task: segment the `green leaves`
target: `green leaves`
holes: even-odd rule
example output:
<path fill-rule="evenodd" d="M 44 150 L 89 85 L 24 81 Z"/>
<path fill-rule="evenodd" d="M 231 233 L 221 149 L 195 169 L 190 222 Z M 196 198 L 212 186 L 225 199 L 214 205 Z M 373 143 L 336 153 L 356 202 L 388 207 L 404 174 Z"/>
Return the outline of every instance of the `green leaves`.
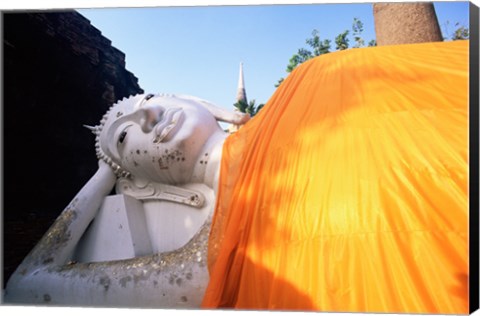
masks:
<path fill-rule="evenodd" d="M 347 37 L 349 32 L 350 31 L 346 30 L 344 32 L 340 34 L 335 38 L 336 48 L 338 50 L 344 50 L 349 48 L 349 40 Z"/>
<path fill-rule="evenodd" d="M 366 44 L 361 36 L 362 31 L 363 33 L 363 24 L 359 19 L 355 18 L 354 19 L 352 27 L 352 34 L 354 37 L 355 45 L 352 47 L 357 48 L 359 48 L 364 46 Z"/>
<path fill-rule="evenodd" d="M 456 29 L 452 37 L 452 40 L 464 40 L 469 38 L 469 29 L 463 26 L 461 26 L 457 29 Z"/>
<path fill-rule="evenodd" d="M 289 63 L 286 70 L 287 72 L 291 72 L 294 69 L 300 64 L 309 59 L 313 57 L 312 52 L 306 49 L 300 48 L 297 53 L 298 54 L 295 54 L 290 58 Z"/>
<path fill-rule="evenodd" d="M 319 56 L 323 54 L 329 53 L 331 48 L 331 41 L 327 39 L 322 41 L 319 36 L 319 31 L 315 29 L 312 32 L 312 37 L 307 39 L 306 40 L 306 44 L 309 45 L 313 52 L 307 49 L 303 48 L 298 49 L 297 53 L 292 56 L 289 61 L 286 71 L 289 73 L 294 69 L 300 64 L 314 57 Z"/>
<path fill-rule="evenodd" d="M 469 39 L 469 28 L 457 22 L 454 24 L 454 28 L 455 28 L 453 32 L 451 32 L 450 25 L 450 21 L 447 20 L 442 26 L 442 31 L 444 40 L 464 40 Z"/>
<path fill-rule="evenodd" d="M 330 51 L 331 45 L 331 41 L 327 39 L 322 41 L 319 36 L 319 31 L 315 29 L 315 30 L 312 31 L 312 38 L 307 39 L 306 42 L 313 50 L 313 56 L 311 57 L 318 56 L 331 52 Z"/>
<path fill-rule="evenodd" d="M 289 73 L 293 71 L 298 65 L 312 58 L 331 52 L 332 41 L 328 39 L 322 40 L 319 35 L 320 33 L 317 29 L 313 29 L 311 37 L 306 39 L 307 48 L 300 48 L 289 60 L 289 62 L 286 68 L 286 72 Z M 364 29 L 364 24 L 357 18 L 353 18 L 352 29 L 351 28 L 354 43 L 353 48 L 365 47 L 365 41 L 361 36 Z M 349 48 L 350 46 L 349 30 L 346 30 L 335 37 L 335 50 L 344 50 Z M 376 46 L 376 40 L 372 40 L 368 42 L 368 46 Z M 275 85 L 276 88 L 285 80 L 281 77 Z"/>
<path fill-rule="evenodd" d="M 264 104 L 255 105 L 256 101 L 255 100 L 251 100 L 251 101 L 247 103 L 246 101 L 242 100 L 241 100 L 234 104 L 234 107 L 238 109 L 240 112 L 249 114 L 252 118 L 254 116 L 263 108 Z"/>
<path fill-rule="evenodd" d="M 278 88 L 280 85 L 284 80 L 283 76 L 282 78 L 280 78 L 274 86 L 276 87 L 274 88 Z"/>

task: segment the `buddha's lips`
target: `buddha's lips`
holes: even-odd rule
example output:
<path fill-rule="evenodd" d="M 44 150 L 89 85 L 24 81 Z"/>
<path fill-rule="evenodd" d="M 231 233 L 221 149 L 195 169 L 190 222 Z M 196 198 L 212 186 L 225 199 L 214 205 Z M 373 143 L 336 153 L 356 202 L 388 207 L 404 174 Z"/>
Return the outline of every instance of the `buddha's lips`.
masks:
<path fill-rule="evenodd" d="M 183 123 L 184 115 L 184 111 L 180 108 L 171 108 L 166 110 L 161 121 L 155 126 L 155 133 L 156 135 L 155 142 L 162 142 L 167 136 L 171 134 L 175 127 L 179 126 Z"/>

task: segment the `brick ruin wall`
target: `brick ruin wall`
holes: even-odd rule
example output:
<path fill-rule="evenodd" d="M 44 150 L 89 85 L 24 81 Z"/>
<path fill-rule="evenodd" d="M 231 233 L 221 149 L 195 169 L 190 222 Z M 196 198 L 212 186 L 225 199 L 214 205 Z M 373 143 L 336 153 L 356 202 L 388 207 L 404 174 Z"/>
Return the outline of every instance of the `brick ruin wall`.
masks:
<path fill-rule="evenodd" d="M 109 107 L 121 98 L 143 92 L 136 77 L 125 68 L 125 55 L 113 46 L 111 42 L 82 15 L 73 11 L 2 12 L 3 34 L 3 108 L 3 206 L 2 210 L 3 236 L 3 286 L 21 261 L 25 257 L 67 204 L 95 172 L 98 166 L 94 146 L 94 135 L 82 125 L 96 125 Z"/>

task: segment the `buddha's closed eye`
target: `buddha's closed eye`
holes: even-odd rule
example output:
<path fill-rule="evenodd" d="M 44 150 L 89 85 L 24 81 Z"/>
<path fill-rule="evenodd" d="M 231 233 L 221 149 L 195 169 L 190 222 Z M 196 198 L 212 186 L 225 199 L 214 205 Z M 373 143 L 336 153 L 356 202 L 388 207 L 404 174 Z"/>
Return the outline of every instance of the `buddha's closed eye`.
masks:
<path fill-rule="evenodd" d="M 125 130 L 123 131 L 122 131 L 120 135 L 118 141 L 120 142 L 118 143 L 123 143 L 123 141 L 124 141 L 127 134 L 127 131 Z"/>

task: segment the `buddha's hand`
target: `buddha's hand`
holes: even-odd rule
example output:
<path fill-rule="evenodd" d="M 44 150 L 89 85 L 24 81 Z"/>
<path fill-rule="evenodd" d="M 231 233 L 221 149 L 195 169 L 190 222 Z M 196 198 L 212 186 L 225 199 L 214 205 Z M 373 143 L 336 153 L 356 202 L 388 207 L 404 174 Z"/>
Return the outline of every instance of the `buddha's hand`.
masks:
<path fill-rule="evenodd" d="M 234 119 L 233 123 L 236 125 L 242 125 L 248 122 L 250 119 L 251 118 L 249 114 L 247 113 L 235 112 L 234 115 Z"/>

